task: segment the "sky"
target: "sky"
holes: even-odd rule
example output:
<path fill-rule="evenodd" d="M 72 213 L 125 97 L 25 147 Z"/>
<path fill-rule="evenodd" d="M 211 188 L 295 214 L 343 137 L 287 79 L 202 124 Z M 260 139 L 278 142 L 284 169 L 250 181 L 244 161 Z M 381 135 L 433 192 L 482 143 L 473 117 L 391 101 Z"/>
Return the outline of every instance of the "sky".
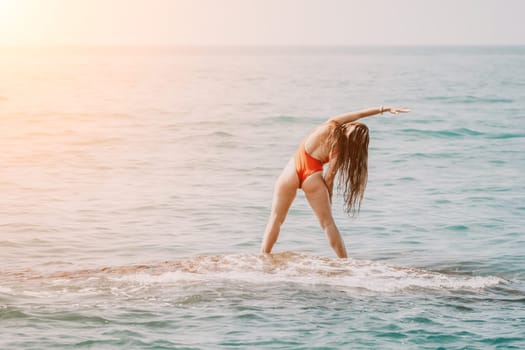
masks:
<path fill-rule="evenodd" d="M 193 46 L 224 45 L 278 45 L 300 46 L 306 45 L 525 45 L 525 0 L 278 0 L 0 0 L 0 46 L 82 45 L 130 45 L 134 46 L 151 45 L 188 45 Z"/>

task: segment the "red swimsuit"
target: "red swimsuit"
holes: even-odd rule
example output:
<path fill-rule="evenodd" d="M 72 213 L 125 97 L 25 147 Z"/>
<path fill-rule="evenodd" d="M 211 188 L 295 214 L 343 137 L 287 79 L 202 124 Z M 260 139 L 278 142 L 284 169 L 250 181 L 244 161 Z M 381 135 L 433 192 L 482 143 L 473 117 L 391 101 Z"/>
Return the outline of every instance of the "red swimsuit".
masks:
<path fill-rule="evenodd" d="M 300 181 L 299 188 L 300 188 L 305 180 L 311 175 L 315 173 L 323 170 L 323 164 L 328 162 L 323 162 L 311 156 L 306 150 L 303 142 L 299 147 L 295 155 L 295 163 L 296 171 Z"/>

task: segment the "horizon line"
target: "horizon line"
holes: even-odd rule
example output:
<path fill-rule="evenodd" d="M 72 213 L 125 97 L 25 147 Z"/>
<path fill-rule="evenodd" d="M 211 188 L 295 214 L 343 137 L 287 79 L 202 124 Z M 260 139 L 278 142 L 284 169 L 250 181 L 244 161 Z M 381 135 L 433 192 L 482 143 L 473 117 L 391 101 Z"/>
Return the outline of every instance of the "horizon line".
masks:
<path fill-rule="evenodd" d="M 249 48 L 339 48 L 380 48 L 389 47 L 394 48 L 415 47 L 507 47 L 524 47 L 525 43 L 521 44 L 66 44 L 8 44 L 0 43 L 0 48 Z"/>

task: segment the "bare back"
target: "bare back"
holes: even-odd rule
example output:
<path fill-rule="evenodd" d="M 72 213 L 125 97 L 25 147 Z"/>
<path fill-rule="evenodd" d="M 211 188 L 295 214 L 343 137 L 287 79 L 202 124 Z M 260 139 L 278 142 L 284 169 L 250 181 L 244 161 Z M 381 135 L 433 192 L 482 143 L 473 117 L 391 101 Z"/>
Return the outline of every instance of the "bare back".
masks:
<path fill-rule="evenodd" d="M 323 161 L 327 160 L 329 157 L 329 148 L 326 142 L 331 131 L 331 127 L 329 123 L 323 123 L 317 127 L 305 138 L 304 143 L 306 151 L 314 158 Z"/>

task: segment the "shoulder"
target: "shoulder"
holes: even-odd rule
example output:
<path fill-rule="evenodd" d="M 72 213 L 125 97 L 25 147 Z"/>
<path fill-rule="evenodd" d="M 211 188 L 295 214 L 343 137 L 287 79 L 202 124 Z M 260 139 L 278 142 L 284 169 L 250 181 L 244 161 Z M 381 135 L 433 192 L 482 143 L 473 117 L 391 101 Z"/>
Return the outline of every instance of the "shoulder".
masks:
<path fill-rule="evenodd" d="M 319 125 L 319 128 L 323 128 L 322 129 L 327 131 L 331 131 L 341 126 L 342 124 L 333 119 L 331 119 Z"/>
<path fill-rule="evenodd" d="M 329 136 L 334 128 L 334 125 L 328 122 L 326 122 L 324 123 L 319 125 L 314 129 L 313 134 L 317 135 L 318 137 L 325 138 Z"/>
<path fill-rule="evenodd" d="M 325 137 L 328 137 L 333 134 L 336 129 L 340 128 L 341 124 L 336 121 L 332 119 L 331 119 L 322 124 L 321 124 L 320 128 L 322 129 L 322 132 Z"/>
<path fill-rule="evenodd" d="M 309 141 L 313 141 L 316 143 L 322 143 L 329 139 L 331 135 L 332 135 L 334 131 L 339 125 L 337 122 L 329 120 L 321 124 L 320 124 L 311 131 L 307 138 Z"/>

